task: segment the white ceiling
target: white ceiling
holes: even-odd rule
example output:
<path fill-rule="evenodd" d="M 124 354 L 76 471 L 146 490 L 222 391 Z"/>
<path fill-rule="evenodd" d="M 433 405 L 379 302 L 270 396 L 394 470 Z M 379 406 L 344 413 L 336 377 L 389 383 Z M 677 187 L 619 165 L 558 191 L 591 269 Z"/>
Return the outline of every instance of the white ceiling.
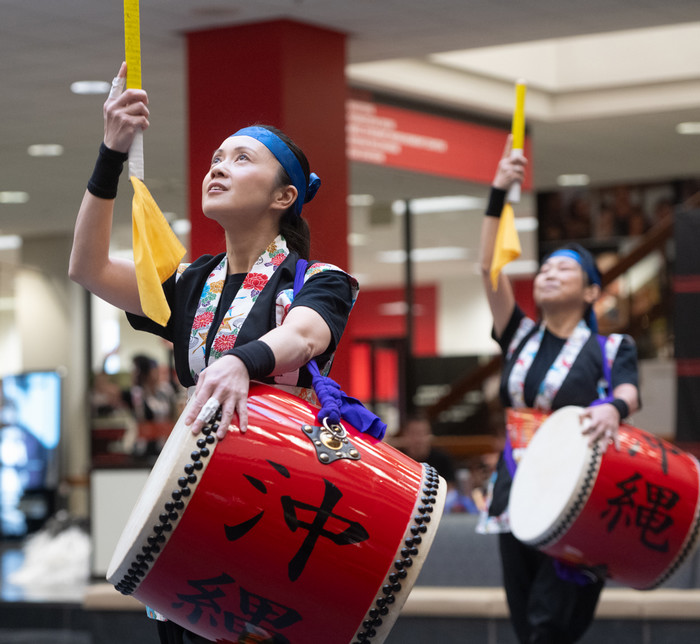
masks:
<path fill-rule="evenodd" d="M 528 78 L 528 123 L 533 142 L 534 187 L 551 188 L 560 172 L 585 172 L 597 183 L 699 176 L 698 137 L 682 137 L 673 130 L 679 121 L 700 120 L 700 2 L 693 0 L 589 0 L 585 2 L 490 0 L 255 0 L 141 0 L 143 80 L 151 100 L 152 122 L 146 141 L 146 179 L 161 208 L 179 217 L 185 214 L 184 32 L 199 28 L 287 17 L 348 33 L 348 84 L 467 114 L 508 121 L 515 77 Z M 69 91 L 72 81 L 112 79 L 123 56 L 122 2 L 86 0 L 0 0 L 0 123 L 0 190 L 28 191 L 30 198 L 25 205 L 0 204 L 0 234 L 34 235 L 69 234 L 101 137 L 101 96 L 76 96 Z M 424 177 L 352 164 L 351 190 L 374 194 L 379 204 L 395 198 L 471 193 L 483 196 L 484 188 L 441 179 Z M 454 245 L 456 234 L 474 236 L 449 217 L 438 226 L 431 220 L 416 245 Z M 60 158 L 32 158 L 26 153 L 29 144 L 58 143 L 66 149 Z M 129 199 L 121 199 L 118 236 L 128 241 Z M 374 236 L 387 250 L 401 246 L 395 230 L 388 236 Z M 373 273 L 373 249 L 368 249 L 359 272 Z M 356 213 L 353 228 L 361 232 L 365 213 Z"/>

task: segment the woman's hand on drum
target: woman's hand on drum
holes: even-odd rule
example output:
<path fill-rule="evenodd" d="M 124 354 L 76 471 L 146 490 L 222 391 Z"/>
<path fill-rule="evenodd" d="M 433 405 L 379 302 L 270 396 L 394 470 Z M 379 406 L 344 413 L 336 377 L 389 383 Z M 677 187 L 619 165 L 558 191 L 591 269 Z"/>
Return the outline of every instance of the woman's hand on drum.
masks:
<path fill-rule="evenodd" d="M 132 142 L 137 132 L 145 130 L 149 125 L 148 97 L 145 91 L 138 89 L 129 89 L 122 92 L 127 72 L 126 63 L 122 63 L 118 75 L 113 81 L 112 88 L 103 108 L 104 122 L 104 143 L 110 149 L 121 152 L 128 152 Z"/>
<path fill-rule="evenodd" d="M 620 416 L 616 408 L 611 404 L 606 403 L 598 405 L 590 406 L 581 413 L 581 421 L 584 428 L 582 434 L 589 436 L 589 446 L 592 446 L 595 442 L 600 441 L 604 452 L 607 448 L 608 444 L 612 441 L 618 451 L 620 447 L 619 442 L 618 432 Z"/>
<path fill-rule="evenodd" d="M 185 423 L 190 425 L 193 433 L 198 434 L 201 430 L 213 417 L 220 405 L 221 417 L 216 435 L 220 440 L 224 438 L 229 430 L 229 426 L 236 414 L 238 418 L 238 426 L 243 434 L 247 429 L 247 401 L 250 379 L 244 363 L 238 357 L 227 355 L 217 360 L 200 373 L 195 392 L 195 401 L 185 419 Z"/>

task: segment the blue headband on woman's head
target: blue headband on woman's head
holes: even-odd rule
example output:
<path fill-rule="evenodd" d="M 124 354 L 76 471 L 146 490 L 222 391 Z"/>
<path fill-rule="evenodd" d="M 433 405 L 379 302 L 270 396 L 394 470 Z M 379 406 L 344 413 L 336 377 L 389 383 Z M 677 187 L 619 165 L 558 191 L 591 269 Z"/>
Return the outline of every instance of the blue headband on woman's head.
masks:
<path fill-rule="evenodd" d="M 565 248 L 554 251 L 544 260 L 546 261 L 553 257 L 567 257 L 576 261 L 582 268 L 588 277 L 590 284 L 602 286 L 601 276 L 592 257 L 587 252 L 585 255 L 572 249 Z M 593 310 L 592 304 L 588 308 L 585 319 L 587 324 L 593 333 L 597 333 L 598 329 L 597 319 Z"/>
<path fill-rule="evenodd" d="M 545 260 L 554 257 L 567 257 L 575 260 L 582 268 L 588 277 L 590 284 L 595 284 L 601 287 L 601 276 L 593 260 L 585 257 L 580 253 L 574 250 L 568 249 L 560 249 L 551 253 Z"/>
<path fill-rule="evenodd" d="M 296 156 L 284 141 L 274 133 L 266 128 L 258 126 L 251 126 L 239 130 L 231 136 L 248 136 L 257 140 L 265 145 L 283 167 L 299 195 L 294 205 L 295 214 L 300 215 L 303 204 L 312 200 L 321 184 L 320 178 L 315 173 L 311 173 L 308 184 L 300 163 Z"/>

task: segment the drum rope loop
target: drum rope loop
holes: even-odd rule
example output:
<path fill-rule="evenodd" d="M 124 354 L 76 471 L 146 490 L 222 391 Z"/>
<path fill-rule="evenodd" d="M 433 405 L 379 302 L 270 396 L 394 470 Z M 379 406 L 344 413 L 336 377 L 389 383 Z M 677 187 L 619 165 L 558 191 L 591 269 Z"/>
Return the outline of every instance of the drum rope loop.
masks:
<path fill-rule="evenodd" d="M 308 363 L 309 370 L 312 374 L 312 384 L 321 405 L 321 408 L 317 415 L 317 420 L 325 425 L 326 420 L 331 426 L 339 425 L 341 412 L 341 394 L 340 385 L 333 380 L 327 377 L 321 376 L 318 367 L 315 363 Z"/>
<path fill-rule="evenodd" d="M 359 431 L 370 435 L 381 440 L 385 434 L 387 426 L 379 417 L 368 409 L 358 400 L 349 396 L 341 390 L 339 384 L 327 376 L 321 375 L 317 363 L 313 359 L 306 365 L 312 376 L 312 384 L 321 405 L 321 408 L 317 414 L 317 421 L 323 424 L 339 425 L 342 418 Z"/>

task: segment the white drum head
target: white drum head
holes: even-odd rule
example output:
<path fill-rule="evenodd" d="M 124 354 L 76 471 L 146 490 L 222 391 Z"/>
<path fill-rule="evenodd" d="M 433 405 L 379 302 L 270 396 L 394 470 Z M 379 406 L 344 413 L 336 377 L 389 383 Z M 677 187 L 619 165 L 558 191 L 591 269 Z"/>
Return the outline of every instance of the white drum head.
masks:
<path fill-rule="evenodd" d="M 151 472 L 124 528 L 109 565 L 106 577 L 110 582 L 115 584 L 123 577 L 137 555 L 142 553 L 140 549 L 146 535 L 154 524 L 159 524 L 159 516 L 165 503 L 171 500 L 171 492 L 178 477 L 182 475 L 182 465 L 186 460 L 186 456 L 194 449 L 197 438 L 203 437 L 201 433 L 197 436 L 193 435 L 189 425 L 185 425 L 184 418 L 194 402 L 194 395 L 182 413 L 166 442 Z M 209 447 L 211 451 L 215 450 L 216 442 Z M 200 476 L 206 468 L 205 460 Z"/>
<path fill-rule="evenodd" d="M 532 545 L 539 545 L 555 533 L 565 519 L 573 519 L 567 515 L 573 512 L 578 514 L 582 483 L 589 473 L 589 468 L 594 452 L 588 446 L 588 437 L 582 434 L 583 427 L 579 419 L 583 407 L 568 406 L 553 413 L 539 428 L 528 445 L 516 471 L 510 495 L 509 513 L 512 532 L 520 541 Z"/>

